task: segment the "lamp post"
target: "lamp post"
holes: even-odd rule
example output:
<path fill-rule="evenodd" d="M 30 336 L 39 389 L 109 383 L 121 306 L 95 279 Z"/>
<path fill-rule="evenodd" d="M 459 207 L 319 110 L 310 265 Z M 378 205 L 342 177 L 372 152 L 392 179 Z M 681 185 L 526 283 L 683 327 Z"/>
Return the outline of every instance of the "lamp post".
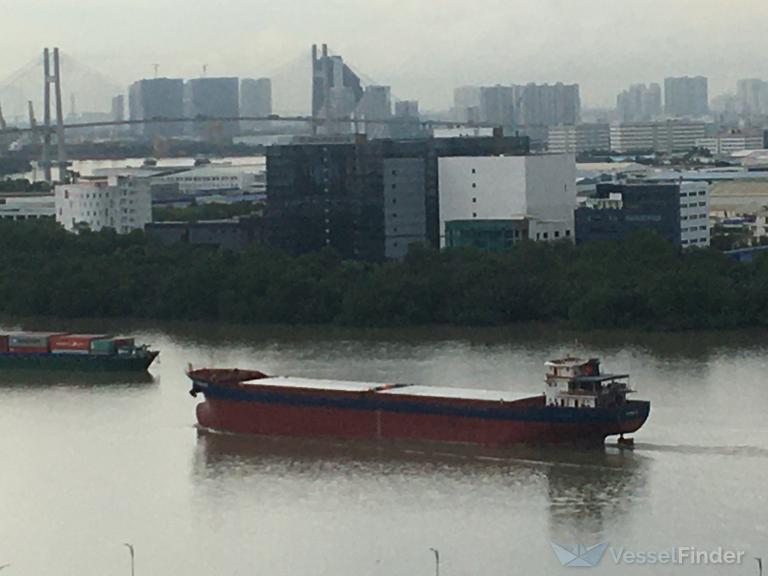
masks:
<path fill-rule="evenodd" d="M 440 558 L 438 549 L 432 548 L 430 546 L 429 550 L 433 552 L 435 557 L 435 576 L 439 576 Z"/>
<path fill-rule="evenodd" d="M 130 555 L 131 559 L 131 576 L 134 576 L 134 548 L 132 544 L 128 543 L 124 543 L 124 547 L 125 545 L 129 550 Z"/>

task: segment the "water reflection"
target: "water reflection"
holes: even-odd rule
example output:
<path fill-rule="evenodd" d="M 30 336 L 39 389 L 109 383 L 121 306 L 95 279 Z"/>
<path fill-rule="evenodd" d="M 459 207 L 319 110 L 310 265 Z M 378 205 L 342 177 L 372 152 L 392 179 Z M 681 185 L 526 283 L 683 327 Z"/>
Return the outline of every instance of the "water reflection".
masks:
<path fill-rule="evenodd" d="M 80 372 L 33 370 L 11 370 L 5 369 L 0 372 L 0 388 L 42 388 L 63 386 L 81 388 L 97 388 L 145 386 L 159 383 L 159 378 L 147 372 Z"/>
<path fill-rule="evenodd" d="M 636 452 L 610 447 L 605 449 L 586 452 L 574 452 L 556 461 L 552 461 L 547 471 L 550 530 L 553 541 L 568 543 L 587 540 L 591 543 L 598 541 L 610 531 L 610 524 L 631 513 L 632 507 L 645 499 L 650 459 Z"/>
<path fill-rule="evenodd" d="M 306 480 L 304 486 L 314 485 L 321 479 L 334 485 L 376 484 L 378 496 L 389 494 L 393 496 L 392 505 L 396 507 L 441 496 L 455 501 L 457 505 L 479 505 L 481 500 L 495 501 L 501 506 L 539 507 L 539 514 L 548 514 L 550 539 L 569 543 L 578 538 L 599 539 L 608 532 L 611 524 L 621 522 L 645 497 L 650 460 L 642 455 L 613 447 L 585 451 L 566 448 L 521 446 L 502 450 L 471 447 L 348 441 L 264 438 L 210 433 L 199 429 L 193 471 L 202 490 L 210 494 L 252 482 L 277 499 L 284 498 L 296 488 L 292 485 L 299 479 Z"/>

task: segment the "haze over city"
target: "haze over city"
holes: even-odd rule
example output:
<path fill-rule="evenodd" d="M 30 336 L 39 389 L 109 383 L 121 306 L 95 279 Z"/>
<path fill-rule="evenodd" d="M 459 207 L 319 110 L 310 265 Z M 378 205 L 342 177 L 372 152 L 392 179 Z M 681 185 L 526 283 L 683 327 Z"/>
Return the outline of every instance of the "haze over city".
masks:
<path fill-rule="evenodd" d="M 283 3 L 225 0 L 214 5 L 167 0 L 161 3 L 145 0 L 102 2 L 91 0 L 66 5 L 52 0 L 5 0 L 4 9 L 6 32 L 0 40 L 0 78 L 4 78 L 39 53 L 41 44 L 54 45 L 125 86 L 137 78 L 153 76 L 156 63 L 161 75 L 184 77 L 199 76 L 204 64 L 211 75 L 273 76 L 277 111 L 300 111 L 309 109 L 308 57 L 307 46 L 312 42 L 326 42 L 355 68 L 378 83 L 391 85 L 395 97 L 420 99 L 423 109 L 449 109 L 454 86 L 563 81 L 579 83 L 584 106 L 614 106 L 616 94 L 631 83 L 660 81 L 666 76 L 701 74 L 710 77 L 710 95 L 733 92 L 738 78 L 768 76 L 763 25 L 768 15 L 768 4 L 755 0 L 716 1 L 652 0 L 638 4 L 601 0 L 528 2 L 493 0 L 471 3 L 448 0 L 433 2 L 394 0 L 372 4 L 340 0 L 318 3 L 305 0 Z"/>

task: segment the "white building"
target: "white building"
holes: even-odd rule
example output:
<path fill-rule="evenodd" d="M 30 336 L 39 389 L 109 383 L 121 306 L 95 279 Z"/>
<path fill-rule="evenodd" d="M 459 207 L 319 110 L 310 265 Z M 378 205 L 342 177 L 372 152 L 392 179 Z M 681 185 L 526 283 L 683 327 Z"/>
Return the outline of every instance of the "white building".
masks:
<path fill-rule="evenodd" d="M 681 243 L 682 247 L 697 246 L 702 247 L 710 245 L 709 206 L 709 185 L 705 182 L 683 181 L 680 185 L 680 220 Z"/>
<path fill-rule="evenodd" d="M 709 150 L 711 154 L 718 155 L 729 156 L 735 152 L 739 152 L 757 150 L 763 149 L 764 142 L 763 135 L 759 133 L 726 133 L 710 138 L 698 139 L 695 146 Z"/>
<path fill-rule="evenodd" d="M 610 135 L 610 125 L 602 123 L 594 124 L 562 125 L 549 128 L 547 146 L 550 153 L 563 154 L 576 154 L 593 151 L 609 151 L 611 146 Z"/>
<path fill-rule="evenodd" d="M 217 191 L 238 191 L 249 192 L 255 190 L 258 177 L 264 170 L 263 165 L 239 165 L 205 164 L 186 170 L 160 176 L 156 179 L 166 182 L 177 183 L 182 194 L 196 194 Z"/>
<path fill-rule="evenodd" d="M 438 160 L 440 232 L 442 247 L 446 244 L 446 221 L 528 220 L 528 238 L 533 240 L 552 241 L 562 239 L 572 239 L 574 235 L 574 211 L 576 207 L 576 174 L 574 157 L 570 155 L 532 155 L 528 156 L 456 157 L 442 158 Z"/>
<path fill-rule="evenodd" d="M 86 229 L 96 231 L 106 228 L 111 228 L 122 234 L 137 230 L 143 230 L 145 225 L 152 221 L 151 196 L 149 180 L 122 176 L 96 179 L 70 184 L 57 185 L 55 189 L 55 205 L 56 219 L 66 230 L 75 231 Z"/>
<path fill-rule="evenodd" d="M 662 122 L 647 122 L 614 124 L 610 128 L 611 150 L 622 153 L 645 151 L 668 152 L 682 152 L 695 148 L 698 140 L 705 138 L 706 134 L 706 123 L 680 120 Z"/>
<path fill-rule="evenodd" d="M 44 218 L 53 218 L 55 214 L 55 204 L 53 194 L 36 195 L 24 194 L 26 195 L 8 196 L 0 197 L 0 220 L 32 220 Z"/>

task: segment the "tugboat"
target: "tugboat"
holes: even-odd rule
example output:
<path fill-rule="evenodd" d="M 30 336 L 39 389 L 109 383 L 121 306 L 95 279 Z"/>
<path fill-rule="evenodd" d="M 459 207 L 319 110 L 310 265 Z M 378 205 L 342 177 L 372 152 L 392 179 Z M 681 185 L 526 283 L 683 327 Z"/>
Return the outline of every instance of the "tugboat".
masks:
<path fill-rule="evenodd" d="M 187 374 L 192 381 L 191 395 L 204 394 L 205 401 L 197 405 L 197 419 L 201 428 L 223 432 L 272 436 L 352 438 L 431 441 L 502 447 L 517 444 L 571 444 L 602 445 L 608 436 L 629 434 L 638 430 L 649 417 L 650 403 L 626 398 L 632 391 L 626 374 L 602 374 L 599 360 L 568 357 L 546 363 L 545 391 L 539 395 L 468 388 L 452 388 L 390 383 L 378 383 L 269 376 L 259 371 L 232 369 L 190 369 Z"/>
<path fill-rule="evenodd" d="M 60 332 L 11 332 L 0 334 L 0 369 L 24 369 L 86 371 L 145 372 L 160 353 L 152 350 L 146 345 L 136 345 L 134 337 L 114 337 L 103 334 L 75 334 Z"/>

